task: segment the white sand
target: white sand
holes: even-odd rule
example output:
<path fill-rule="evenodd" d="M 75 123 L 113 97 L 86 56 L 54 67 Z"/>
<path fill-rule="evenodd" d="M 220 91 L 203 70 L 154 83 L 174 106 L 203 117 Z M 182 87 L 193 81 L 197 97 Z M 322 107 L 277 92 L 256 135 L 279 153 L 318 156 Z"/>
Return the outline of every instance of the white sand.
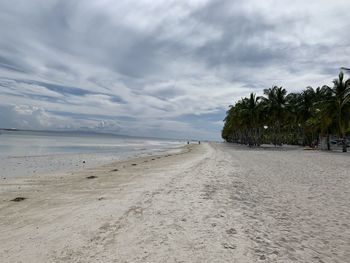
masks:
<path fill-rule="evenodd" d="M 346 154 L 306 151 L 290 148 L 284 150 L 266 149 L 251 149 L 223 144 L 203 144 L 186 147 L 183 153 L 160 158 L 146 157 L 64 175 L 10 179 L 2 180 L 0 184 L 0 262 L 350 262 L 350 156 Z M 22 195 L 29 199 L 16 203 L 8 200 Z M 85 179 L 91 175 L 99 176 L 95 179 Z"/>
<path fill-rule="evenodd" d="M 82 170 L 88 168 L 94 167 L 120 160 L 120 156 L 114 156 L 111 154 L 57 154 L 55 155 L 29 156 L 0 156 L 0 172 L 1 176 L 0 179 L 7 178 L 5 179 L 16 177 L 24 177 L 43 174 L 47 175 L 65 172 L 70 172 Z"/>

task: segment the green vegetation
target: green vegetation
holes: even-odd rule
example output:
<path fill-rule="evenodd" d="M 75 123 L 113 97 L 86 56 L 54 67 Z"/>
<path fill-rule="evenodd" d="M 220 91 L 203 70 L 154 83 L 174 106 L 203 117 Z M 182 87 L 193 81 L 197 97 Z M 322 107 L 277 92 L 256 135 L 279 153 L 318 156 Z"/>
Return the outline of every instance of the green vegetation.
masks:
<path fill-rule="evenodd" d="M 252 92 L 248 98 L 241 98 L 235 105 L 231 105 L 224 120 L 225 123 L 222 132 L 222 138 L 228 142 L 240 143 L 252 146 L 258 146 L 264 143 L 272 143 L 276 145 L 288 144 L 313 146 L 319 143 L 320 138 L 324 141 L 330 151 L 330 135 L 336 135 L 341 140 L 343 152 L 347 151 L 346 147 L 347 143 L 346 137 L 350 131 L 350 78 L 345 81 L 343 72 L 340 72 L 338 78 L 333 81 L 333 87 L 324 86 L 320 88 L 315 89 L 308 87 L 300 93 L 287 93 L 286 89 L 276 86 L 264 90 L 264 96 L 258 97 Z"/>

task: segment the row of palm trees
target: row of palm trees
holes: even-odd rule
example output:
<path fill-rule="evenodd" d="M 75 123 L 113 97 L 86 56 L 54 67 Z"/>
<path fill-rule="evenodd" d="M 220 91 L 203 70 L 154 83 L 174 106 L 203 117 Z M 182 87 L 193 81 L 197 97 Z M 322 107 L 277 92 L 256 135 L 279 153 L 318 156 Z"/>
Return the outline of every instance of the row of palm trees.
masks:
<path fill-rule="evenodd" d="M 343 152 L 347 152 L 347 144 L 346 137 L 350 130 L 350 78 L 345 80 L 343 72 L 340 72 L 338 78 L 334 80 L 332 87 L 326 86 L 316 88 L 308 87 L 300 93 L 287 93 L 286 89 L 276 86 L 264 90 L 264 96 L 257 96 L 252 92 L 249 97 L 240 99 L 235 105 L 231 105 L 224 120 L 225 123 L 222 132 L 222 138 L 228 142 L 240 143 L 252 146 L 264 143 L 273 143 L 274 145 L 291 144 L 296 144 L 314 146 L 318 144 L 321 137 L 328 150 L 330 149 L 330 135 L 336 135 L 341 139 Z"/>

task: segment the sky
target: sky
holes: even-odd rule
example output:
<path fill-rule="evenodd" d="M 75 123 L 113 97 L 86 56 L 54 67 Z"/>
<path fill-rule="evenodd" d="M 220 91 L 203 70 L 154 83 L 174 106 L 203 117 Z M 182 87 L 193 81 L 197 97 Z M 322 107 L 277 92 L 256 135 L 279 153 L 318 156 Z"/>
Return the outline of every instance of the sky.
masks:
<path fill-rule="evenodd" d="M 224 118 L 229 105 L 252 92 L 261 94 L 262 90 L 276 85 L 285 87 L 288 91 L 299 91 L 308 86 L 330 85 L 342 66 L 350 67 L 350 0 L 296 0 L 292 1 L 252 0 L 239 1 L 233 0 L 69 0 L 0 0 L 0 128 L 8 128 L 58 130 L 83 130 L 109 132 L 138 136 L 146 136 L 170 138 L 219 140 Z"/>

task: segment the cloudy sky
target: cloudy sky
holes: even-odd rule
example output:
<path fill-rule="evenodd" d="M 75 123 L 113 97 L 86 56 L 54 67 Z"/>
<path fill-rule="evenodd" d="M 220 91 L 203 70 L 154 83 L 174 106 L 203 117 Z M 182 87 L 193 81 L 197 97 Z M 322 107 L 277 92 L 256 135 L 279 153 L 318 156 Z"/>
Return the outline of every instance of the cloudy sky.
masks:
<path fill-rule="evenodd" d="M 222 122 L 228 105 L 251 92 L 259 93 L 264 89 L 278 84 L 292 91 L 298 91 L 309 85 L 316 87 L 325 84 L 329 85 L 341 66 L 350 66 L 350 0 L 296 0 L 292 1 L 252 0 L 239 1 L 231 0 L 97 0 L 93 1 L 83 0 L 0 0 L 0 128 L 59 129 L 113 131 L 122 134 L 182 138 L 219 139 Z"/>

